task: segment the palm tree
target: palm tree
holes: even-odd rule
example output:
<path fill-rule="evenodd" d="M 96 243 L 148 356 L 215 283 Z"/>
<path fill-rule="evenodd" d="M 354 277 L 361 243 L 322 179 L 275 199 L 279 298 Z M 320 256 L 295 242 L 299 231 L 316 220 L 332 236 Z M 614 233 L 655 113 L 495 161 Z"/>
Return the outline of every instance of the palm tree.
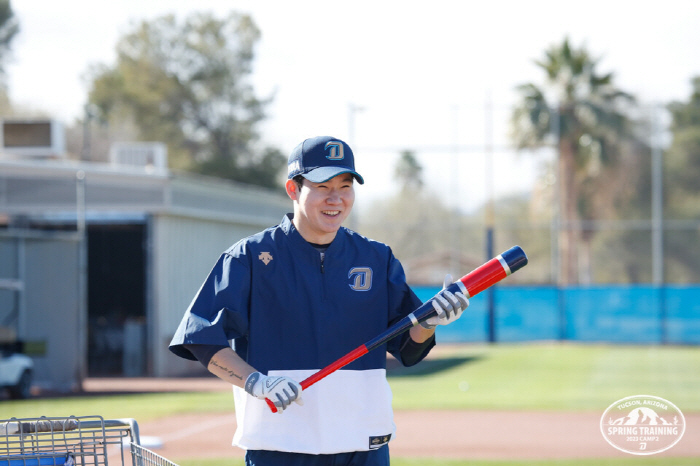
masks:
<path fill-rule="evenodd" d="M 619 144 L 626 134 L 630 134 L 630 123 L 623 110 L 635 100 L 630 95 L 615 88 L 612 83 L 613 73 L 600 75 L 596 71 L 598 60 L 593 59 L 585 48 L 573 49 L 567 37 L 561 45 L 555 45 L 545 52 L 545 60 L 534 62 L 547 74 L 544 87 L 529 83 L 517 86 L 523 100 L 515 107 L 512 116 L 512 138 L 519 149 L 529 148 L 533 149 L 555 144 L 558 152 L 557 170 L 560 225 L 559 236 L 559 253 L 562 264 L 559 275 L 559 284 L 579 283 L 578 247 L 582 239 L 589 244 L 594 233 L 593 229 L 581 230 L 582 218 L 589 215 L 586 200 L 581 195 L 585 186 L 590 193 L 590 183 L 596 183 L 602 170 L 616 162 Z M 603 183 L 597 183 L 602 190 L 606 187 Z"/>

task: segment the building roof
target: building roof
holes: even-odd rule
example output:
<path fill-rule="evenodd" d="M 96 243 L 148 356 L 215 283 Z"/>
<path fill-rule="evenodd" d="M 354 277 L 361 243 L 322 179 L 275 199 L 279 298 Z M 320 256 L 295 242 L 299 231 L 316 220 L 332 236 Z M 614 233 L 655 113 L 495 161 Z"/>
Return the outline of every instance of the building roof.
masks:
<path fill-rule="evenodd" d="M 84 212 L 90 219 L 109 218 L 116 219 L 159 213 L 222 221 L 249 221 L 255 217 L 255 223 L 275 223 L 291 208 L 289 200 L 282 189 L 277 192 L 259 187 L 210 177 L 178 173 L 151 167 L 134 167 L 103 163 L 42 159 L 7 159 L 0 156 L 0 214 L 69 221 L 75 221 L 84 195 Z"/>

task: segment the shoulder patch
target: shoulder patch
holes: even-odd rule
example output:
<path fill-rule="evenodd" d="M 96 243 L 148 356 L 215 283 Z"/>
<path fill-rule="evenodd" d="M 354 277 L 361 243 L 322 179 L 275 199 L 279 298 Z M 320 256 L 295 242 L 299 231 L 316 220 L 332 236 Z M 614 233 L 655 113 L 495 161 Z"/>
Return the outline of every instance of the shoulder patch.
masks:
<path fill-rule="evenodd" d="M 272 255 L 268 252 L 261 252 L 258 257 L 258 259 L 264 263 L 266 265 L 268 265 L 273 259 Z"/>

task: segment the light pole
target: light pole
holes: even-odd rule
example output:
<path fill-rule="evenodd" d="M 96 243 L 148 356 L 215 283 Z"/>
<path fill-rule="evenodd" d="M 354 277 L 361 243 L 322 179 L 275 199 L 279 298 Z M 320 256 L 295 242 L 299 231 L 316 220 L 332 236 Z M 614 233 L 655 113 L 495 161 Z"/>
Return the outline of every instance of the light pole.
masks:
<path fill-rule="evenodd" d="M 492 123 L 493 111 L 491 97 L 490 93 L 487 93 L 485 105 L 485 172 L 486 194 L 487 195 L 485 212 L 486 222 L 486 246 L 485 250 L 486 256 L 486 260 L 490 260 L 494 255 L 494 239 L 495 217 L 493 174 L 493 127 Z M 496 319 L 494 291 L 494 287 L 490 287 L 487 291 L 488 323 L 488 334 L 489 342 L 495 343 L 497 339 L 496 328 Z"/>
<path fill-rule="evenodd" d="M 78 382 L 80 385 L 79 389 L 82 390 L 84 381 L 87 376 L 87 336 L 88 332 L 87 285 L 87 244 L 86 199 L 86 173 L 82 170 L 78 170 L 75 175 L 76 187 L 76 222 L 78 241 L 78 265 L 79 269 L 78 278 L 78 310 L 77 325 L 79 329 L 77 345 L 78 347 L 79 367 Z"/>
<path fill-rule="evenodd" d="M 365 110 L 365 108 L 360 106 L 355 105 L 354 103 L 350 102 L 348 105 L 348 142 L 354 153 L 356 149 L 355 140 L 355 125 L 356 113 Z M 350 215 L 349 220 L 349 228 L 352 230 L 357 230 L 358 221 L 357 220 L 357 213 Z"/>
<path fill-rule="evenodd" d="M 652 279 L 654 286 L 658 288 L 659 298 L 659 316 L 661 324 L 660 339 L 662 344 L 668 344 L 667 315 L 665 302 L 664 271 L 664 256 L 663 193 L 663 157 L 661 147 L 660 126 L 658 120 L 658 106 L 651 106 L 651 130 L 652 180 L 652 227 L 651 231 L 652 263 Z"/>
<path fill-rule="evenodd" d="M 655 285 L 662 285 L 664 281 L 663 226 L 663 164 L 657 112 L 656 106 L 651 106 L 651 141 L 652 169 L 652 178 L 651 182 L 652 192 L 652 279 Z"/>

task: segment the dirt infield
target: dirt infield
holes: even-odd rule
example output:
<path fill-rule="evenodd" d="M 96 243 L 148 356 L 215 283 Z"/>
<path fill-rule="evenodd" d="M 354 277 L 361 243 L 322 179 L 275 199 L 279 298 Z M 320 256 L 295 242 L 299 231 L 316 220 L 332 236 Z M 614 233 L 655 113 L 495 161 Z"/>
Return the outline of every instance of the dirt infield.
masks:
<path fill-rule="evenodd" d="M 397 436 L 390 444 L 391 455 L 397 457 L 416 457 L 490 459 L 552 459 L 575 458 L 610 458 L 632 456 L 617 450 L 608 444 L 601 434 L 599 427 L 601 413 L 590 412 L 476 411 L 396 411 Z M 243 457 L 243 451 L 230 445 L 236 426 L 233 413 L 184 415 L 139 423 L 143 444 L 173 461 L 186 458 Z M 87 379 L 85 389 L 92 392 L 196 391 L 222 391 L 221 381 L 212 378 L 190 379 Z M 700 413 L 685 413 L 686 431 L 680 442 L 672 448 L 654 456 L 679 457 L 700 457 Z"/>

